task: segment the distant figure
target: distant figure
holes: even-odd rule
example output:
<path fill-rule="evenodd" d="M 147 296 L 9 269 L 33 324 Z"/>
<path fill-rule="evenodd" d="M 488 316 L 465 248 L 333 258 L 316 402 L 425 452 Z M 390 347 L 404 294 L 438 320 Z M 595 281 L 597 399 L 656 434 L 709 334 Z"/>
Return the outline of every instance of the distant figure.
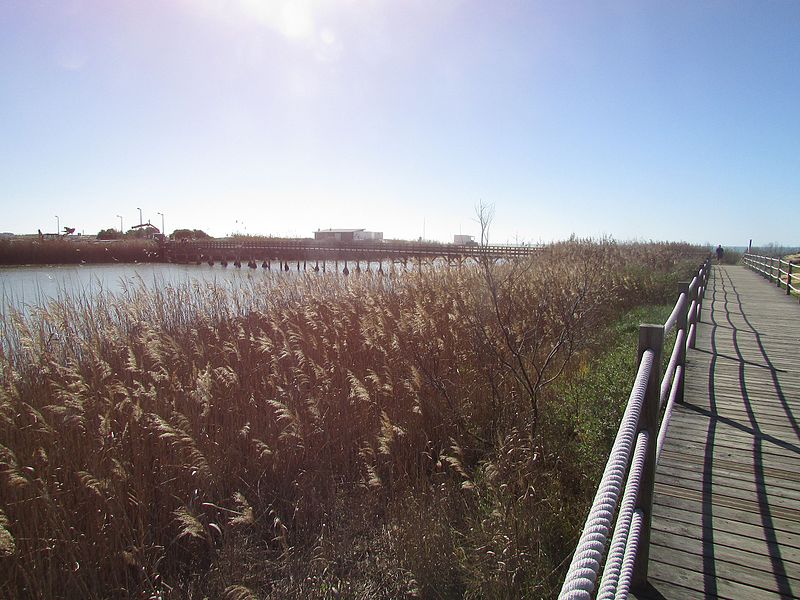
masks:
<path fill-rule="evenodd" d="M 724 250 L 720 244 L 716 249 L 716 253 L 717 261 L 718 264 L 721 263 L 724 254 Z"/>

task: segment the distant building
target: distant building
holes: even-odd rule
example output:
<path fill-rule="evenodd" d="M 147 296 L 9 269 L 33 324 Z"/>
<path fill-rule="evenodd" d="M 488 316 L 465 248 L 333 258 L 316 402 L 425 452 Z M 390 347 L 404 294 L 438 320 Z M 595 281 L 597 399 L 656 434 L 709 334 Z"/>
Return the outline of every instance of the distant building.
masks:
<path fill-rule="evenodd" d="M 454 237 L 454 244 L 459 245 L 466 245 L 475 243 L 474 240 L 474 236 L 470 235 L 466 235 L 456 234 Z"/>
<path fill-rule="evenodd" d="M 314 231 L 314 236 L 315 240 L 355 241 L 383 241 L 383 233 L 367 231 L 364 229 L 326 229 Z"/>

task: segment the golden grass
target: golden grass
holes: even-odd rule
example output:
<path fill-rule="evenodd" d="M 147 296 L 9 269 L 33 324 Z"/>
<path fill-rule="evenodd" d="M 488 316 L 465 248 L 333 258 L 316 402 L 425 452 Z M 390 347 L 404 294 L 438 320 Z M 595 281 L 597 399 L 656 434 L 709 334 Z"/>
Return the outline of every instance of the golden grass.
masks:
<path fill-rule="evenodd" d="M 565 462 L 567 440 L 549 438 L 533 416 L 555 401 L 543 385 L 533 391 L 525 379 L 539 375 L 542 383 L 596 341 L 599 329 L 631 306 L 672 295 L 675 279 L 696 265 L 680 259 L 691 249 L 680 245 L 618 245 L 574 242 L 556 245 L 530 262 L 497 266 L 491 272 L 492 290 L 480 268 L 441 268 L 391 274 L 275 276 L 236 291 L 202 283 L 154 290 L 134 286 L 118 296 L 62 299 L 25 317 L 17 313 L 2 325 L 0 392 L 0 596 L 21 598 L 280 597 L 387 597 L 404 592 L 427 596 L 496 597 L 548 591 L 581 515 L 567 514 L 581 498 L 570 483 L 581 467 Z"/>

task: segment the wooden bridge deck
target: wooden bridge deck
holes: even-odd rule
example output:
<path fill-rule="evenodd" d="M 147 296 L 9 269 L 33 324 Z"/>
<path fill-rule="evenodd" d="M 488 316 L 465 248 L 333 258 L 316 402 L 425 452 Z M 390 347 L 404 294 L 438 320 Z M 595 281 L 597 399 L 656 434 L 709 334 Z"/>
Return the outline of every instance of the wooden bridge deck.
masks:
<path fill-rule="evenodd" d="M 753 272 L 742 267 L 716 266 L 709 281 L 695 350 L 689 351 L 684 405 L 676 407 L 656 474 L 649 570 L 650 587 L 637 598 L 718 598 L 745 599 L 800 598 L 800 305 Z"/>

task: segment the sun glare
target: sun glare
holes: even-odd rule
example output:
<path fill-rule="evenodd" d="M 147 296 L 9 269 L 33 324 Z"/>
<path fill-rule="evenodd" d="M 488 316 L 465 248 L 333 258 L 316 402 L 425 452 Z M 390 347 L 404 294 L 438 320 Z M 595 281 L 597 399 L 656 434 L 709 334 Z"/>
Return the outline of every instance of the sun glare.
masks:
<path fill-rule="evenodd" d="M 307 39 L 313 35 L 315 28 L 313 4 L 307 0 L 238 0 L 242 11 L 248 17 L 264 24 L 279 32 L 286 37 L 292 39 Z"/>

